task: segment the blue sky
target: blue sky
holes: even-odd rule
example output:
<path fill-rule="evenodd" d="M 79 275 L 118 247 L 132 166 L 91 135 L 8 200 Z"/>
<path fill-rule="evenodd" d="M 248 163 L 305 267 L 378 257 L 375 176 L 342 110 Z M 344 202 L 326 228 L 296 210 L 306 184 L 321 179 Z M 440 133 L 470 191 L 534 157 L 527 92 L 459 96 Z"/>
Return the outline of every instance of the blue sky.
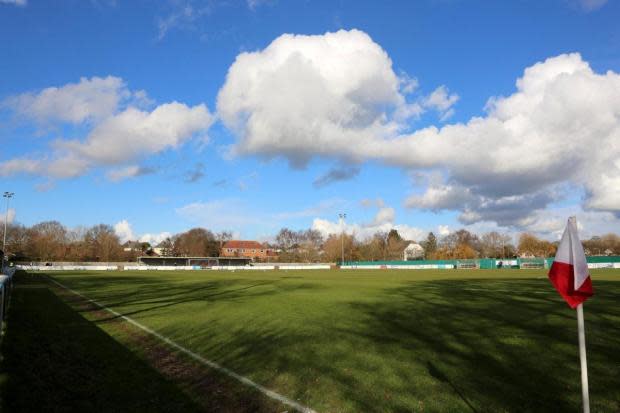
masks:
<path fill-rule="evenodd" d="M 55 218 L 70 227 L 104 222 L 117 226 L 120 236 L 152 240 L 196 226 L 235 231 L 240 237 L 267 239 L 284 226 L 300 229 L 313 227 L 326 234 L 339 230 L 338 213 L 347 212 L 346 229 L 362 237 L 394 226 L 409 238 L 418 239 L 429 231 L 444 234 L 462 227 L 475 231 L 532 232 L 554 239 L 562 229 L 567 216 L 576 213 L 585 236 L 620 230 L 620 53 L 619 2 L 601 0 L 568 0 L 493 2 L 437 0 L 375 2 L 254 0 L 84 1 L 0 0 L 0 142 L 0 189 L 13 191 L 11 218 L 26 225 Z"/>

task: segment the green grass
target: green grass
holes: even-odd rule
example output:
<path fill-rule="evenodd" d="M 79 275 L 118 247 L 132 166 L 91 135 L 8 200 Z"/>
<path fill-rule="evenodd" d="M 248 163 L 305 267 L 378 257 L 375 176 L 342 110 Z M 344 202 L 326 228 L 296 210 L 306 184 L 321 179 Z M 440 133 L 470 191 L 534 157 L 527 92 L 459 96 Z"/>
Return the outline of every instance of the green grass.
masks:
<path fill-rule="evenodd" d="M 136 320 L 192 350 L 286 396 L 322 412 L 402 412 L 407 411 L 464 412 L 578 411 L 581 401 L 575 312 L 560 299 L 541 270 L 418 271 L 346 270 L 341 271 L 195 272 L 88 272 L 49 273 L 58 281 Z M 594 270 L 593 277 L 596 294 L 585 306 L 592 412 L 620 412 L 620 270 Z M 116 357 L 110 355 L 110 363 L 117 363 Z"/>
<path fill-rule="evenodd" d="M 60 300 L 40 279 L 30 280 L 24 277 L 19 277 L 12 299 L 8 327 L 2 343 L 2 362 L 0 366 L 1 411 L 10 412 L 167 412 L 174 411 L 197 412 L 201 409 L 177 388 L 176 384 L 168 381 L 134 354 Z"/>

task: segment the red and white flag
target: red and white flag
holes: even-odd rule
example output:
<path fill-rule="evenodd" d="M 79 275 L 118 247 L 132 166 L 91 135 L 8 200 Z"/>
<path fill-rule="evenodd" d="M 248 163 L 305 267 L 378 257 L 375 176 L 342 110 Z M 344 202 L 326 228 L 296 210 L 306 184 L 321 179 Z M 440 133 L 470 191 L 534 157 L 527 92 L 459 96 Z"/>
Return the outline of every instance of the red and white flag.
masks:
<path fill-rule="evenodd" d="M 571 308 L 575 308 L 593 295 L 593 289 L 584 251 L 578 235 L 575 217 L 570 217 L 564 232 L 553 263 L 548 275 L 551 282 L 556 289 L 568 304 Z"/>

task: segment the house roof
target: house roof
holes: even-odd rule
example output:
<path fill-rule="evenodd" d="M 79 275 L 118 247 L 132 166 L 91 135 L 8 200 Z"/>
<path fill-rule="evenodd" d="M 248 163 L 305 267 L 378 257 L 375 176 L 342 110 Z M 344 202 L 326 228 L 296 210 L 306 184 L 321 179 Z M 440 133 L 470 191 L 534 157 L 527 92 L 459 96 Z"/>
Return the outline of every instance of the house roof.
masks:
<path fill-rule="evenodd" d="M 417 243 L 413 242 L 410 242 L 405 249 L 406 250 L 410 251 L 413 250 L 419 250 L 423 251 L 424 249 L 422 246 Z"/>
<path fill-rule="evenodd" d="M 222 248 L 245 249 L 264 249 L 265 247 L 260 243 L 256 241 L 231 240 L 225 243 Z"/>

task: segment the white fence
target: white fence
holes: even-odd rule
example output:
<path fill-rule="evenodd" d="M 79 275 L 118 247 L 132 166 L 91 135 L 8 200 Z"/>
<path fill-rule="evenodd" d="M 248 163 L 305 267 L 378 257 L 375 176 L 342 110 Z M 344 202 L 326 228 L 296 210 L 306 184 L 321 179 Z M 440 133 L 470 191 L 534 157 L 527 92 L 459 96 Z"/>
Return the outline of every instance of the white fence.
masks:
<path fill-rule="evenodd" d="M 209 267 L 193 266 L 161 266 L 139 265 L 127 265 L 123 266 L 115 265 L 53 265 L 49 266 L 41 265 L 17 265 L 16 268 L 29 271 L 113 271 L 120 270 L 159 271 L 196 270 L 232 271 L 241 270 L 259 271 L 279 269 L 288 270 L 305 270 L 328 269 L 332 267 L 328 264 L 294 265 L 285 265 L 227 266 L 213 266 Z"/>
<path fill-rule="evenodd" d="M 409 270 L 428 269 L 453 269 L 455 265 L 451 264 L 435 264 L 413 265 L 407 265 L 389 264 L 384 265 L 345 265 L 340 268 L 345 269 L 405 269 Z"/>
<path fill-rule="evenodd" d="M 2 334 L 3 328 L 4 320 L 6 316 L 6 311 L 8 307 L 11 293 L 13 288 L 12 281 L 13 275 L 15 271 L 15 267 L 8 267 L 2 266 L 2 270 L 0 276 L 0 335 Z M 0 264 L 2 264 L 1 260 Z"/>
<path fill-rule="evenodd" d="M 402 269 L 413 270 L 436 269 L 454 269 L 454 264 L 436 264 L 414 265 L 385 264 L 387 265 L 345 265 L 340 268 L 343 269 Z M 593 269 L 613 268 L 620 269 L 620 263 L 588 263 L 588 268 Z M 517 260 L 504 260 L 503 262 L 504 266 L 517 265 Z"/>
<path fill-rule="evenodd" d="M 588 263 L 588 268 L 594 269 L 605 268 L 620 268 L 620 263 Z"/>
<path fill-rule="evenodd" d="M 55 271 L 62 270 L 71 271 L 82 270 L 80 271 L 90 270 L 105 271 L 116 270 L 119 268 L 117 266 L 105 265 L 95 265 L 91 266 L 81 265 L 53 265 L 49 266 L 41 265 L 16 265 L 16 268 L 23 270 L 32 271 Z"/>
<path fill-rule="evenodd" d="M 236 266 L 214 266 L 210 267 L 192 266 L 164 266 L 130 265 L 123 266 L 113 265 L 54 265 L 50 266 L 36 265 L 18 265 L 14 268 L 30 271 L 114 271 L 118 270 L 161 271 L 200 270 L 229 271 L 246 270 L 255 271 L 280 269 L 281 270 L 323 270 L 332 268 L 329 264 L 296 265 L 292 264 L 279 265 Z M 454 269 L 454 264 L 399 265 L 397 264 L 389 264 L 385 265 L 344 265 L 340 269 L 400 269 L 413 270 L 436 269 Z M 615 268 L 620 269 L 620 263 L 588 263 L 588 267 L 592 269 L 605 268 Z"/>

